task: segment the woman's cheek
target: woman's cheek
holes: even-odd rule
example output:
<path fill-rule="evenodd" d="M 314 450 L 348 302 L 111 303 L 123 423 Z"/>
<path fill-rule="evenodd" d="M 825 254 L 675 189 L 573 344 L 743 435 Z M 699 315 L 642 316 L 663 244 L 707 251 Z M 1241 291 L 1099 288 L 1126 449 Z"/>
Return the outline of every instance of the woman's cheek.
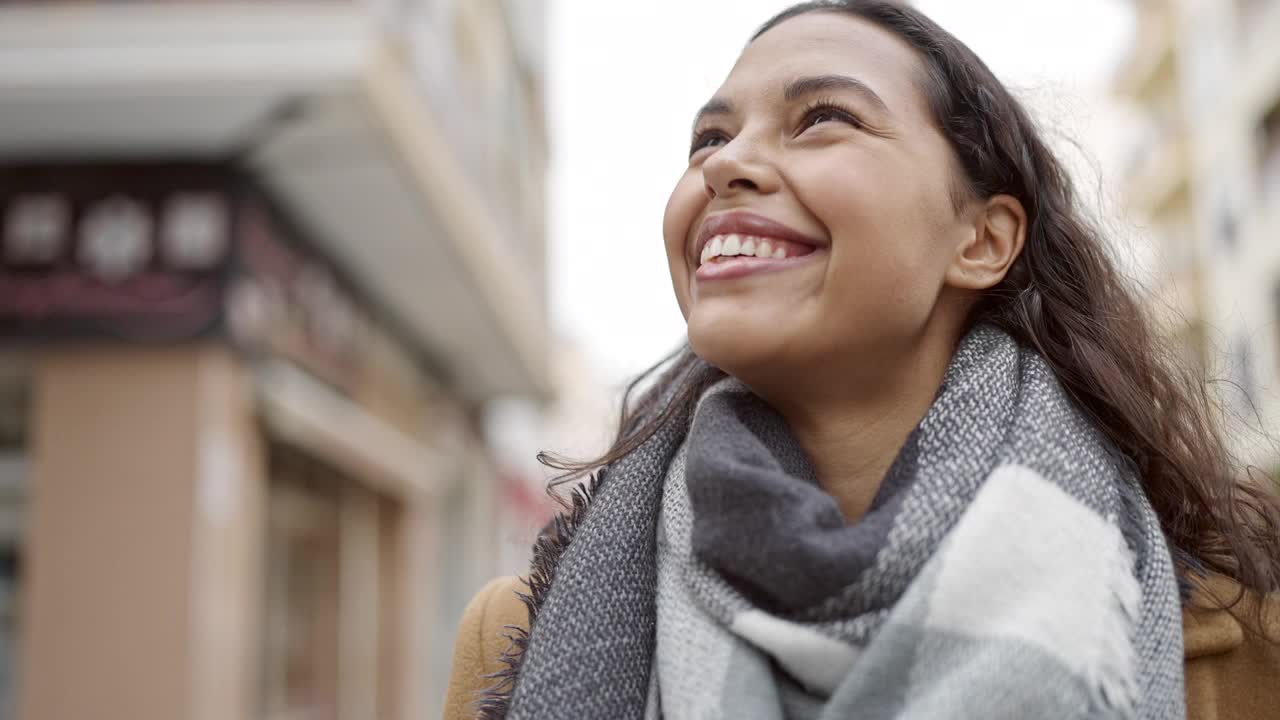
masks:
<path fill-rule="evenodd" d="M 701 171 L 691 168 L 679 180 L 669 199 L 664 213 L 663 226 L 664 244 L 677 301 L 686 317 L 688 313 L 688 293 L 696 267 L 690 267 L 688 263 L 687 243 L 695 222 L 705 208 L 707 201 L 704 191 Z"/>
<path fill-rule="evenodd" d="M 692 169 L 687 170 L 677 183 L 670 196 L 664 213 L 663 230 L 668 252 L 682 252 L 685 238 L 689 235 L 693 221 L 707 202 L 703 187 L 701 171 Z"/>
<path fill-rule="evenodd" d="M 911 207 L 913 193 L 904 188 L 892 168 L 879 166 L 863 153 L 832 152 L 790 177 L 798 198 L 830 234 L 832 244 L 827 277 L 831 280 L 824 292 L 828 305 L 867 314 L 880 309 L 893 313 L 902 308 L 904 297 L 918 285 L 919 249 L 911 247 L 919 235 L 917 213 Z"/>

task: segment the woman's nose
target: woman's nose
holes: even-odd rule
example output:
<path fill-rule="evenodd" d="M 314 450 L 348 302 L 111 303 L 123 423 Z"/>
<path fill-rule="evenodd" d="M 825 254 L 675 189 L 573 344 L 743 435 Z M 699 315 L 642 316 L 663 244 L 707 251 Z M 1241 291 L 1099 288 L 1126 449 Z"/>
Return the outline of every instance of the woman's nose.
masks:
<path fill-rule="evenodd" d="M 724 198 L 740 192 L 768 193 L 775 191 L 778 183 L 776 171 L 757 144 L 740 136 L 717 150 L 703 162 L 703 170 L 706 193 L 710 199 Z"/>

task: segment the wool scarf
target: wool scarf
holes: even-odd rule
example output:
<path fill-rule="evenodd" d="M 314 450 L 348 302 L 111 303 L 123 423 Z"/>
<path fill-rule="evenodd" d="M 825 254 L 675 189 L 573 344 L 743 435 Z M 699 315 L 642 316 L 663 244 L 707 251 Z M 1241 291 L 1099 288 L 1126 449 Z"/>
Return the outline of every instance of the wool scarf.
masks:
<path fill-rule="evenodd" d="M 532 623 L 504 679 L 483 706 L 485 717 L 677 720 L 712 718 L 835 720 L 839 718 L 1184 718 L 1181 605 L 1168 545 L 1131 467 L 1067 396 L 1042 358 L 993 326 L 978 325 L 960 343 L 932 407 L 905 442 L 864 517 L 848 525 L 781 416 L 737 379 L 725 378 L 704 393 L 689 416 L 677 417 L 609 469 L 587 503 L 584 495 L 557 529 L 561 542 L 550 554 L 544 538 L 542 577 L 529 601 Z"/>

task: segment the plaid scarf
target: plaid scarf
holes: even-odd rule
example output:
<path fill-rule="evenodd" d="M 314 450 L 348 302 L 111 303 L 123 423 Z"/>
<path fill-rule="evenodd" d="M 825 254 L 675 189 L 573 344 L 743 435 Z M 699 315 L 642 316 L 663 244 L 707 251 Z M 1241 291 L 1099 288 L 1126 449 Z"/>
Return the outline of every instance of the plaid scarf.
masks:
<path fill-rule="evenodd" d="M 584 496 L 558 530 L 569 542 L 547 567 L 530 603 L 532 626 L 505 680 L 483 708 L 489 718 L 735 718 L 1183 718 L 1181 606 L 1170 554 L 1156 517 L 1129 466 L 1064 394 L 1044 360 L 995 328 L 979 325 L 960 344 L 934 404 L 904 445 L 864 519 L 846 526 L 833 499 L 818 486 L 809 462 L 780 416 L 738 381 L 728 377 L 703 394 L 692 417 L 669 423 L 634 452 L 611 466 L 588 505 Z"/>

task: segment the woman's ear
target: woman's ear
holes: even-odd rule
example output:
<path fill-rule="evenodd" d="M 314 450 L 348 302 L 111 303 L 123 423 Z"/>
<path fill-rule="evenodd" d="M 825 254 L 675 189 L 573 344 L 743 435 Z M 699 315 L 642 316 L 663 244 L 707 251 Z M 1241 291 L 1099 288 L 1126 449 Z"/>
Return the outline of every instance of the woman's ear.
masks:
<path fill-rule="evenodd" d="M 956 249 L 956 254 L 945 276 L 947 285 L 961 289 L 982 290 L 990 288 L 1001 282 L 1021 252 L 1025 241 L 1027 218 L 1021 202 L 1012 196 L 1003 194 L 992 197 L 974 214 L 972 232 Z"/>

